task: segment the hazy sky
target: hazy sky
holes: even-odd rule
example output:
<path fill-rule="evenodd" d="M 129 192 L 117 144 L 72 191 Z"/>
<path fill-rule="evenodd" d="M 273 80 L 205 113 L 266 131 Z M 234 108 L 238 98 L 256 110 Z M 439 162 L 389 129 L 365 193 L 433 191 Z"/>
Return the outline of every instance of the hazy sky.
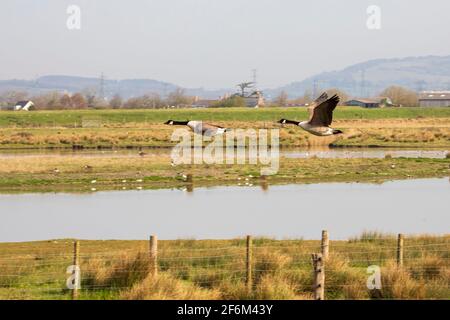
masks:
<path fill-rule="evenodd" d="M 97 76 L 103 71 L 107 78 L 149 78 L 171 82 L 186 87 L 203 87 L 207 88 L 232 87 L 239 81 L 251 79 L 251 69 L 257 68 L 260 87 L 273 87 L 289 83 L 323 71 L 337 70 L 351 64 L 377 58 L 450 54 L 450 1 L 446 0 L 323 0 L 309 1 L 287 0 L 85 0 L 0 0 L 0 79 L 20 78 L 31 79 L 38 75 L 59 74 Z M 381 30 L 370 30 L 365 26 L 368 16 L 366 12 L 368 5 L 378 5 L 381 9 Z M 69 30 L 65 24 L 69 16 L 66 12 L 68 5 L 78 5 L 81 10 L 81 30 Z"/>

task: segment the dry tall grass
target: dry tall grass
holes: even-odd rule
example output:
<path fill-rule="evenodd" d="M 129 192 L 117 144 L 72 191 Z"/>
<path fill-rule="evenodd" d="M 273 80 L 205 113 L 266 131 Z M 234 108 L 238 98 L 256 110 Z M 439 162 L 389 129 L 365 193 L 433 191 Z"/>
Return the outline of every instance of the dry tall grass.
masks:
<path fill-rule="evenodd" d="M 156 276 L 150 274 L 145 278 L 128 289 L 124 290 L 121 294 L 121 299 L 132 300 L 168 300 L 172 299 L 183 300 L 205 300 L 220 299 L 222 294 L 218 290 L 206 289 L 199 287 L 192 283 L 177 279 L 167 274 Z"/>
<path fill-rule="evenodd" d="M 421 119 L 362 119 L 340 120 L 334 121 L 333 126 L 343 130 L 344 134 L 339 137 L 315 137 L 298 128 L 291 126 L 282 126 L 273 121 L 246 121 L 230 119 L 214 121 L 215 124 L 230 128 L 243 129 L 280 129 L 280 145 L 285 146 L 298 147 L 327 145 L 334 143 L 341 145 L 358 146 L 376 145 L 381 146 L 389 146 L 444 147 L 450 145 L 450 126 L 448 118 L 425 118 Z M 28 127 L 8 127 L 0 128 L 0 148 L 23 147 L 32 148 L 113 147 L 172 146 L 176 143 L 171 141 L 172 127 L 154 122 L 127 122 L 125 123 L 104 123 L 100 128 L 87 128 L 58 126 Z"/>

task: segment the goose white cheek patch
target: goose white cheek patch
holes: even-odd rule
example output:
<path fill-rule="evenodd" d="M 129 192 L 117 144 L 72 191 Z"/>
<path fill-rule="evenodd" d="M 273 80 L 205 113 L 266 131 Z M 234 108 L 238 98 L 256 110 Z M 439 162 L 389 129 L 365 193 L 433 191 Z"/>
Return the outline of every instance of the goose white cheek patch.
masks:
<path fill-rule="evenodd" d="M 213 136 L 197 134 L 202 130 L 196 127 L 193 135 L 188 129 L 182 128 L 174 130 L 170 141 L 177 142 L 176 146 L 172 149 L 171 156 L 172 164 L 177 165 L 203 164 L 212 165 L 219 165 L 223 164 L 230 165 L 256 165 L 260 167 L 260 175 L 265 176 L 277 174 L 279 169 L 279 129 L 262 129 L 258 130 L 250 129 L 236 129 Z"/>

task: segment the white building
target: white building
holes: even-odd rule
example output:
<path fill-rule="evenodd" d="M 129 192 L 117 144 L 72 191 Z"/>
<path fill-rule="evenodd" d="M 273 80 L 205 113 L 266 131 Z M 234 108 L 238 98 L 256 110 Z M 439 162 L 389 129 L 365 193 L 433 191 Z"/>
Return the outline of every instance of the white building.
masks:
<path fill-rule="evenodd" d="M 450 105 L 450 91 L 425 91 L 420 93 L 419 99 L 419 103 L 420 107 L 449 107 Z"/>
<path fill-rule="evenodd" d="M 17 102 L 15 106 L 14 105 L 14 110 L 17 111 L 29 111 L 33 109 L 34 105 L 34 103 L 30 100 L 24 100 L 26 101 L 21 101 Z"/>

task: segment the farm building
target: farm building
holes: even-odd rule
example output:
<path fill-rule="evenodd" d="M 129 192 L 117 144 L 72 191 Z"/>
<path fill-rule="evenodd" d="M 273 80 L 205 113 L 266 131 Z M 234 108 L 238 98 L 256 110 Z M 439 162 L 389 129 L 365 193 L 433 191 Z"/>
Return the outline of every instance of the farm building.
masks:
<path fill-rule="evenodd" d="M 427 92 L 422 92 L 419 97 L 419 103 L 420 107 L 449 107 L 450 105 L 450 91 L 425 91 Z"/>
<path fill-rule="evenodd" d="M 284 106 L 287 107 L 307 107 L 310 105 L 307 103 L 297 103 L 293 102 L 295 103 L 288 103 Z"/>
<path fill-rule="evenodd" d="M 18 111 L 29 111 L 33 109 L 34 107 L 34 103 L 30 100 L 25 100 L 23 101 L 18 101 L 14 107 L 13 106 L 13 110 Z"/>
<path fill-rule="evenodd" d="M 358 106 L 366 108 L 378 108 L 380 105 L 379 101 L 370 99 L 353 99 L 346 102 L 345 101 L 345 105 L 350 106 Z"/>
<path fill-rule="evenodd" d="M 261 107 L 259 106 L 264 106 L 265 102 L 264 98 L 261 92 L 259 91 L 254 91 L 253 93 L 247 96 L 243 97 L 245 101 L 247 107 L 256 108 Z"/>
<path fill-rule="evenodd" d="M 388 106 L 394 106 L 391 100 L 391 99 L 384 97 L 374 97 L 376 98 L 353 99 L 345 102 L 346 107 L 347 106 L 359 106 L 365 108 L 376 108 Z"/>
<path fill-rule="evenodd" d="M 212 106 L 220 101 L 221 100 L 213 99 L 195 99 L 191 106 L 194 108 L 207 108 Z"/>

